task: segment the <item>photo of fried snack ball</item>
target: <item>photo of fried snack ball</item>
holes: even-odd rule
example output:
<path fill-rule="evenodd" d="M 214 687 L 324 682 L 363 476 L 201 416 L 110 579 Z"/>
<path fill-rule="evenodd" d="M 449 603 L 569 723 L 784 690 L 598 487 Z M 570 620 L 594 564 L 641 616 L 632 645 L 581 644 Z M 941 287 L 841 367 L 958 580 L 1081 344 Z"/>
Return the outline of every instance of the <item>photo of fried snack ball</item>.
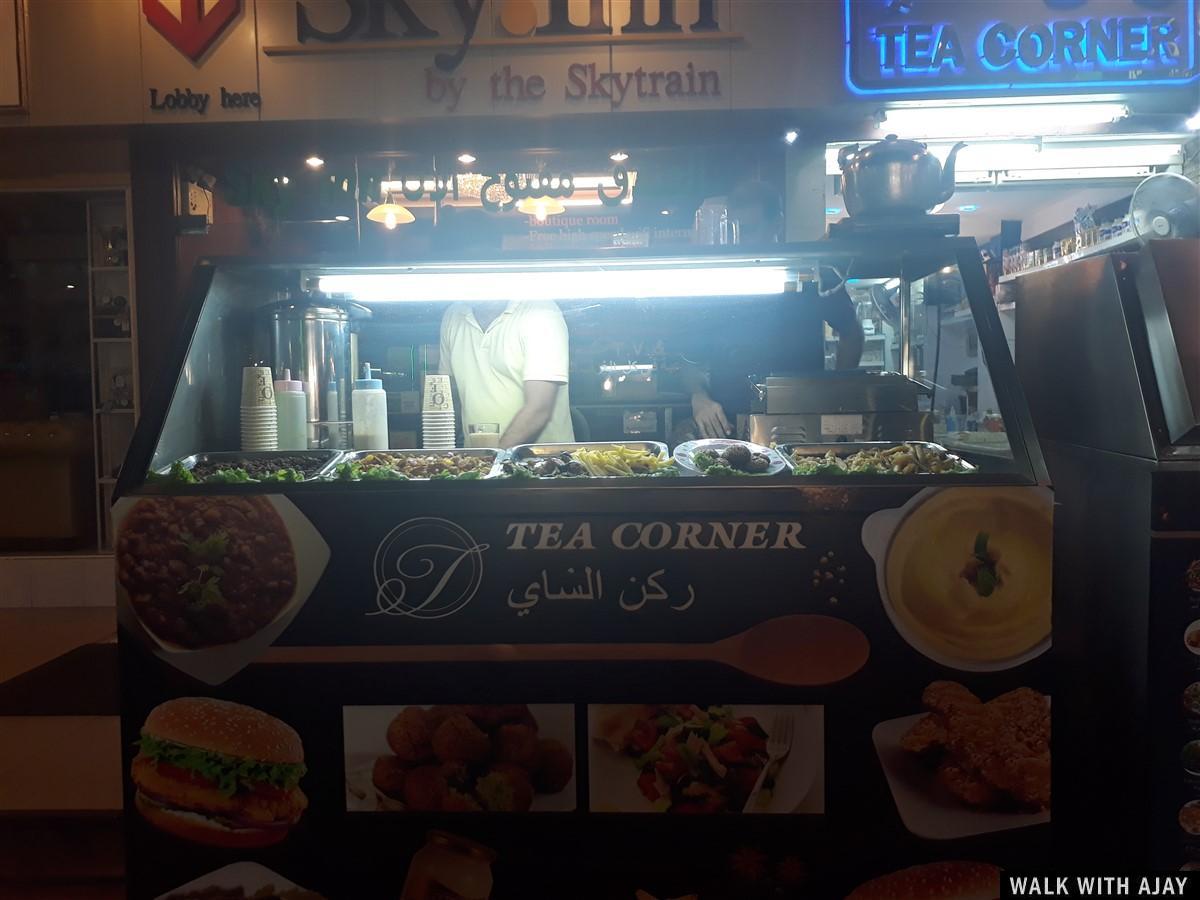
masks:
<path fill-rule="evenodd" d="M 409 811 L 422 812 L 433 812 L 441 810 L 447 791 L 447 783 L 437 765 L 422 765 L 408 771 L 404 784 L 404 801 Z"/>
<path fill-rule="evenodd" d="M 496 761 L 510 763 L 529 769 L 533 766 L 536 758 L 538 742 L 537 730 L 519 722 L 500 725 L 493 734 L 493 747 Z"/>
<path fill-rule="evenodd" d="M 487 716 L 482 712 L 486 707 L 479 705 L 454 704 L 432 705 L 427 711 L 427 718 L 431 734 L 448 718 L 452 716 L 465 716 L 485 732 L 490 729 L 482 723 Z"/>
<path fill-rule="evenodd" d="M 474 705 L 465 708 L 466 714 L 483 730 L 490 731 L 503 724 L 511 722 L 519 722 L 536 727 L 536 722 L 526 704 L 493 704 L 489 705 Z"/>
<path fill-rule="evenodd" d="M 441 808 L 443 812 L 478 812 L 483 810 L 480 804 L 471 794 L 459 790 L 449 789 L 443 799 Z"/>
<path fill-rule="evenodd" d="M 534 794 L 533 788 L 524 769 L 511 764 L 498 763 L 476 781 L 475 793 L 484 808 L 492 812 L 526 812 L 531 808 Z"/>
<path fill-rule="evenodd" d="M 458 761 L 471 762 L 481 762 L 489 756 L 491 749 L 490 741 L 485 733 L 481 730 L 465 714 L 455 713 L 446 717 L 432 734 L 432 749 L 437 758 L 444 762 Z"/>
<path fill-rule="evenodd" d="M 401 711 L 389 724 L 386 735 L 387 743 L 394 754 L 403 762 L 413 765 L 428 761 L 433 758 L 433 751 L 431 742 L 433 729 L 431 725 L 429 713 L 420 707 L 410 706 Z"/>
<path fill-rule="evenodd" d="M 574 765 L 572 755 L 561 741 L 553 739 L 540 739 L 537 743 L 536 761 L 532 773 L 533 786 L 538 793 L 549 794 L 557 793 L 565 788 L 573 776 Z"/>
<path fill-rule="evenodd" d="M 409 770 L 397 757 L 384 755 L 377 758 L 374 764 L 372 774 L 372 780 L 375 786 L 379 791 L 395 800 L 403 800 L 406 779 Z"/>

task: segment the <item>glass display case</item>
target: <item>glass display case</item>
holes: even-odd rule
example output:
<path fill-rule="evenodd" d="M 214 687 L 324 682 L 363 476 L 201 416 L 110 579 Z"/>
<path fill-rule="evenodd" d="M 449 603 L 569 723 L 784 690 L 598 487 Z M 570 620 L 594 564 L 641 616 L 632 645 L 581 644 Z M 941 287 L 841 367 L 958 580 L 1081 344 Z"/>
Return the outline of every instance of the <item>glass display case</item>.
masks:
<path fill-rule="evenodd" d="M 779 477 L 902 474 L 912 450 L 901 450 L 905 464 L 885 467 L 882 453 L 910 441 L 923 446 L 913 474 L 1044 481 L 1005 339 L 971 240 L 943 239 L 895 249 L 846 241 L 772 247 L 764 254 L 705 252 L 667 258 L 645 255 L 515 258 L 380 267 L 288 266 L 216 262 L 197 269 L 191 318 L 154 425 L 143 430 L 124 488 L 133 489 L 147 472 L 157 482 L 172 464 L 202 454 L 273 450 L 246 433 L 256 412 L 246 412 L 243 379 L 255 367 L 270 392 L 287 369 L 290 385 L 303 395 L 303 441 L 273 433 L 279 452 L 488 448 L 505 457 L 517 445 L 659 441 L 671 451 L 700 439 L 725 438 L 783 451 Z M 548 383 L 554 392 L 552 414 L 534 427 L 509 427 L 526 400 L 521 389 L 529 381 Z M 363 438 L 367 394 L 356 390 L 366 371 L 383 402 L 376 441 Z M 620 475 L 695 474 L 688 462 L 643 472 L 612 460 L 604 485 Z M 530 474 L 509 464 L 477 480 L 502 482 Z M 943 322 L 970 316 L 975 323 L 970 342 Z M 335 480 L 350 469 L 333 467 L 304 481 Z M 933 460 L 948 455 L 934 443 L 953 451 L 958 464 L 949 468 Z M 827 351 L 830 337 L 861 352 Z M 255 401 L 283 411 L 286 395 Z"/>

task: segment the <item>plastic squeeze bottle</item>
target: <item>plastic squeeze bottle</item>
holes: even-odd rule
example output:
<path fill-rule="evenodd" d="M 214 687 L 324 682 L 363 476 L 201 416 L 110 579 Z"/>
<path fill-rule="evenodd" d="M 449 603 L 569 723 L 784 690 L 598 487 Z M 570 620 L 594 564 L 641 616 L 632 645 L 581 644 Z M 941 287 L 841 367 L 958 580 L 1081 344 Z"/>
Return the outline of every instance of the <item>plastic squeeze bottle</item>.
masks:
<path fill-rule="evenodd" d="M 278 427 L 278 450 L 308 450 L 307 401 L 303 381 L 292 380 L 290 370 L 285 368 L 282 372 L 282 378 L 274 382 Z"/>
<path fill-rule="evenodd" d="M 372 378 L 370 364 L 363 362 L 363 377 L 355 380 L 352 395 L 352 420 L 354 440 L 355 450 L 381 450 L 388 449 L 388 429 L 386 403 L 386 396 L 381 379 Z"/>

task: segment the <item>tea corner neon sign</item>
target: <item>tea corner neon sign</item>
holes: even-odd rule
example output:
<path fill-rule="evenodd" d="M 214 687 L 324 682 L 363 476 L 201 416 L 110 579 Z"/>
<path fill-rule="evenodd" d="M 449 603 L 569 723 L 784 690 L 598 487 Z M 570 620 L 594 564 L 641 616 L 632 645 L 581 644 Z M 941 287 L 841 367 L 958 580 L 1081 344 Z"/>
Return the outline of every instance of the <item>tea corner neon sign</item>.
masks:
<path fill-rule="evenodd" d="M 984 6 L 992 15 L 971 17 L 972 8 L 942 0 L 844 0 L 845 50 L 845 81 L 850 91 L 859 95 L 915 94 L 951 91 L 1039 89 L 1044 88 L 1133 88 L 1183 84 L 1197 80 L 1195 0 L 1075 0 L 1066 3 L 1045 0 L 1046 16 L 1032 19 L 1027 13 L 1035 4 L 1023 4 L 1024 15 L 997 19 L 993 5 Z"/>

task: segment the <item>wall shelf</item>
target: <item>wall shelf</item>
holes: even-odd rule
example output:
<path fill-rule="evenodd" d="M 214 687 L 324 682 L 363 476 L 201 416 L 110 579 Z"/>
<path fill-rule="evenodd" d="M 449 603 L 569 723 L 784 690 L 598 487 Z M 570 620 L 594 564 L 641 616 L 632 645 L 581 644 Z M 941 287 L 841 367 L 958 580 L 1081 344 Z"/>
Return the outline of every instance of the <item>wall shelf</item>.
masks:
<path fill-rule="evenodd" d="M 93 431 L 97 541 L 100 551 L 110 551 L 112 546 L 110 509 L 116 478 L 132 437 L 140 402 L 137 373 L 136 318 L 131 265 L 96 265 L 97 260 L 126 259 L 133 263 L 128 190 L 94 194 L 87 204 L 89 279 L 88 290 L 92 377 L 93 414 L 97 423 Z M 122 306 L 122 316 L 128 316 L 128 334 L 123 336 L 102 336 L 120 330 L 121 324 L 111 310 L 113 297 L 127 298 L 127 306 Z M 116 394 L 127 390 L 129 406 L 111 406 Z"/>
<path fill-rule="evenodd" d="M 1008 283 L 1020 277 L 1058 267 L 1078 260 L 1125 249 L 1139 244 L 1139 238 L 1131 232 L 1124 232 L 1118 236 L 1066 255 L 1043 265 L 1002 276 L 998 279 L 1000 283 Z"/>

